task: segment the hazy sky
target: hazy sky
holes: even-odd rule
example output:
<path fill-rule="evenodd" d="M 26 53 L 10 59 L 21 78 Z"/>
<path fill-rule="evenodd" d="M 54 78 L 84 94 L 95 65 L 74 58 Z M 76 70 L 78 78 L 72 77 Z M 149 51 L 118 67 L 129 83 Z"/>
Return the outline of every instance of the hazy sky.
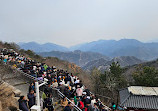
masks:
<path fill-rule="evenodd" d="M 158 40 L 158 0 L 0 0 L 0 40 L 5 41 L 24 42 L 35 41 L 41 43 L 51 42 L 65 46 L 69 46 L 74 45 L 85 42 L 88 42 L 101 39 L 113 39 L 118 40 L 122 38 L 128 38 L 137 39 L 145 42 L 148 41 Z"/>

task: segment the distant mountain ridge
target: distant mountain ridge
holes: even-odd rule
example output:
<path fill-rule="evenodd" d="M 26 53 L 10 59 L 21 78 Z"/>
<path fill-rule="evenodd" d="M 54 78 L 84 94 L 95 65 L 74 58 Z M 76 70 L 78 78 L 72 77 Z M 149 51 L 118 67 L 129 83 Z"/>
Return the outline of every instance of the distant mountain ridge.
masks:
<path fill-rule="evenodd" d="M 63 46 L 52 43 L 38 44 L 40 43 L 33 42 L 29 42 L 27 43 L 18 43 L 18 45 L 19 45 L 21 49 L 30 50 L 34 51 L 35 52 L 43 52 L 58 51 L 68 51 L 69 49 Z"/>
<path fill-rule="evenodd" d="M 68 61 L 76 64 L 82 67 L 83 66 L 89 62 L 95 60 L 102 58 L 105 60 L 110 60 L 110 58 L 101 54 L 93 52 L 83 52 L 79 50 L 74 50 L 76 51 L 63 52 L 57 51 L 45 52 L 37 53 L 40 55 L 44 57 L 58 57 L 60 59 Z"/>
<path fill-rule="evenodd" d="M 153 60 L 157 58 L 158 58 L 158 43 L 143 43 L 137 40 L 133 39 L 122 39 L 118 41 L 114 40 L 103 40 L 95 41 L 88 43 L 83 44 L 71 47 L 71 48 L 69 49 L 74 50 L 88 51 L 100 53 L 107 56 L 111 57 L 126 56 L 134 56 L 140 59 L 145 60 Z"/>

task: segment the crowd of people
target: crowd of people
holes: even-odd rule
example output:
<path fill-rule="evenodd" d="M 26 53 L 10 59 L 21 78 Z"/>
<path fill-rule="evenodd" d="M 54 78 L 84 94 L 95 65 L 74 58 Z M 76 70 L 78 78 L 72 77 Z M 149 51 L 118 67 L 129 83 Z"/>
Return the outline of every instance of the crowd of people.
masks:
<path fill-rule="evenodd" d="M 53 103 L 52 99 L 53 95 L 52 87 L 55 88 L 59 89 L 65 96 L 62 97 L 64 98 L 61 98 L 60 104 L 63 110 L 66 111 L 72 111 L 74 105 L 78 106 L 82 111 L 105 111 L 110 110 L 110 108 L 107 107 L 103 105 L 101 101 L 95 95 L 90 92 L 88 88 L 83 85 L 81 80 L 76 76 L 75 76 L 71 73 L 68 72 L 61 69 L 58 69 L 54 66 L 51 67 L 44 63 L 42 63 L 35 61 L 30 58 L 23 56 L 11 49 L 1 49 L 0 54 L 0 59 L 6 64 L 11 64 L 13 68 L 17 68 L 30 75 L 37 78 L 38 80 L 42 80 L 46 77 L 48 79 L 48 83 L 47 88 L 46 86 L 42 95 L 43 104 L 43 108 L 47 108 L 49 111 L 53 111 L 54 109 Z M 23 111 L 29 111 L 30 108 L 34 105 L 35 105 L 35 98 L 36 94 L 35 87 L 34 83 L 30 83 L 29 89 L 27 97 L 28 98 L 27 100 L 25 96 L 21 96 L 18 102 L 19 102 L 19 109 Z M 116 107 L 116 104 L 115 106 L 114 102 L 111 109 L 115 111 Z M 67 100 L 67 98 L 72 101 L 71 102 Z"/>

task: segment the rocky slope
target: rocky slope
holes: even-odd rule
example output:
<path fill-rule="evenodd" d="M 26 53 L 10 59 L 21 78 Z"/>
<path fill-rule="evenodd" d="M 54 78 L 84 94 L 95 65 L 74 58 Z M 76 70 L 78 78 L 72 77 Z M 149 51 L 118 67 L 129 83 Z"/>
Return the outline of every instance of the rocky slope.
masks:
<path fill-rule="evenodd" d="M 120 62 L 118 63 L 122 66 L 120 67 L 130 66 L 135 64 L 139 64 L 143 62 L 142 60 L 135 58 L 137 57 L 129 56 L 122 56 L 120 57 L 116 57 L 109 61 L 108 61 L 104 59 L 100 59 L 89 62 L 84 66 L 82 68 L 85 70 L 90 70 L 94 68 L 95 67 L 99 69 L 99 70 L 103 70 L 103 71 L 107 69 L 108 69 L 112 62 Z"/>

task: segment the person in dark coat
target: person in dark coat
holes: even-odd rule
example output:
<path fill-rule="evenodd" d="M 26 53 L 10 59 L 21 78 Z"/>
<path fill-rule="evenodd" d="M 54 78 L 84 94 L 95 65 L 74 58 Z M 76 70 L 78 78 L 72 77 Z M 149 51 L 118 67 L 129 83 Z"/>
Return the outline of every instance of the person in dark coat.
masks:
<path fill-rule="evenodd" d="M 45 101 L 46 105 L 46 109 L 47 107 L 49 111 L 54 111 L 54 108 L 52 99 L 52 95 L 50 94 L 48 94 L 48 99 L 47 97 Z"/>
<path fill-rule="evenodd" d="M 83 92 L 86 92 L 86 95 L 89 96 L 90 96 L 90 92 L 88 88 L 86 86 L 85 89 Z"/>
<path fill-rule="evenodd" d="M 19 100 L 18 99 L 19 105 L 19 109 L 23 111 L 29 111 L 28 107 L 27 106 L 27 101 L 25 97 L 26 96 L 21 96 Z"/>
<path fill-rule="evenodd" d="M 92 104 L 87 104 L 86 108 L 87 106 L 87 111 L 93 111 L 93 109 L 91 105 Z"/>
<path fill-rule="evenodd" d="M 85 95 L 82 100 L 84 102 L 84 106 L 87 106 L 87 104 L 91 104 L 91 100 L 86 97 L 88 96 Z"/>
<path fill-rule="evenodd" d="M 64 111 L 71 111 L 70 104 L 72 103 L 68 102 L 68 104 L 64 109 Z"/>
<path fill-rule="evenodd" d="M 29 100 L 28 103 L 30 109 L 34 104 L 35 106 L 35 94 L 33 90 L 31 90 L 28 94 L 27 96 Z"/>
<path fill-rule="evenodd" d="M 46 95 L 47 97 L 50 93 L 52 95 L 53 92 L 51 87 L 51 83 L 49 82 L 48 82 L 48 87 L 45 87 L 44 92 Z"/>

